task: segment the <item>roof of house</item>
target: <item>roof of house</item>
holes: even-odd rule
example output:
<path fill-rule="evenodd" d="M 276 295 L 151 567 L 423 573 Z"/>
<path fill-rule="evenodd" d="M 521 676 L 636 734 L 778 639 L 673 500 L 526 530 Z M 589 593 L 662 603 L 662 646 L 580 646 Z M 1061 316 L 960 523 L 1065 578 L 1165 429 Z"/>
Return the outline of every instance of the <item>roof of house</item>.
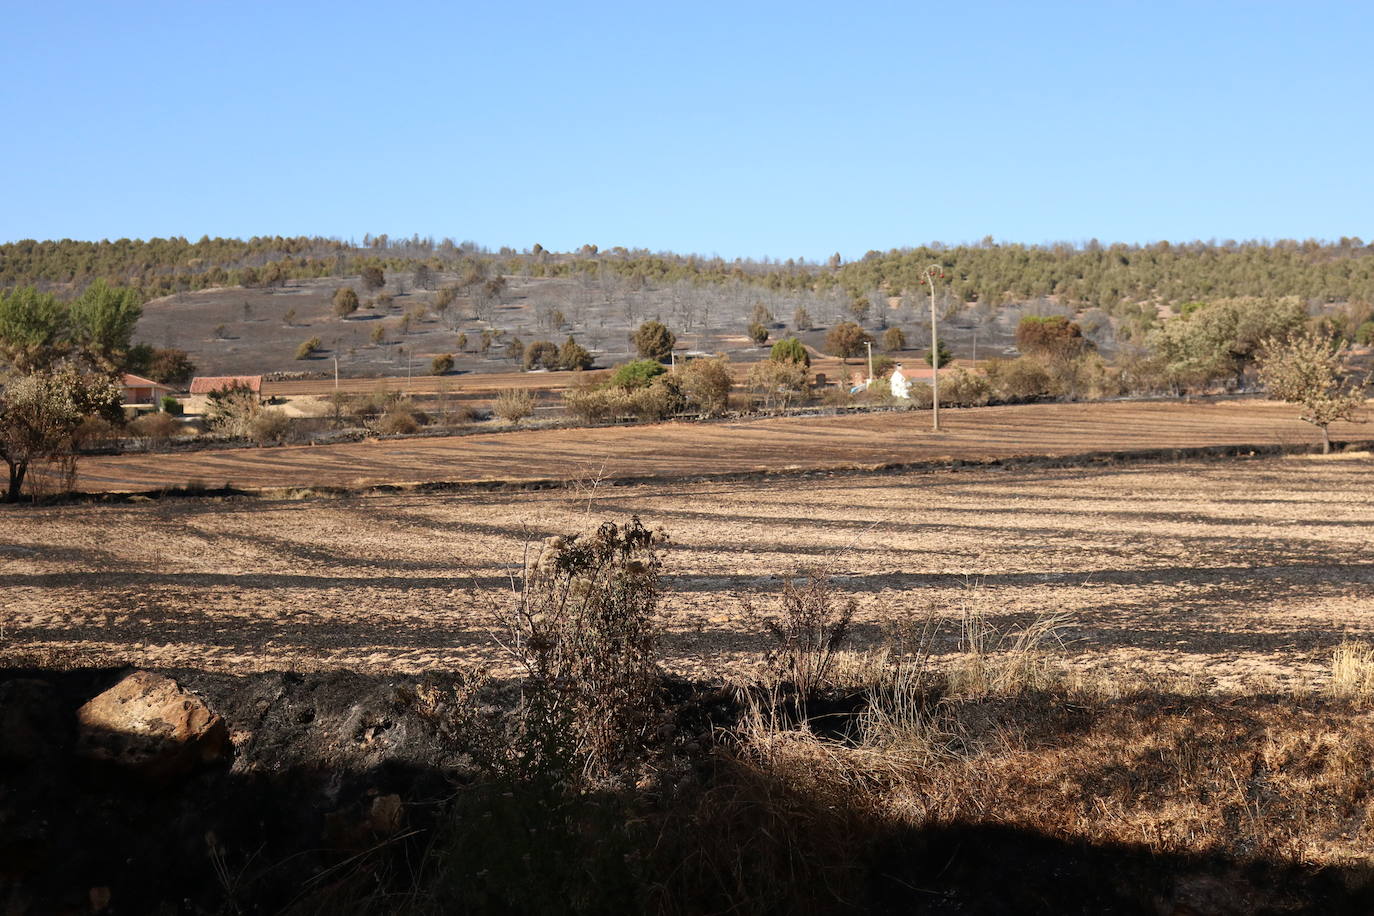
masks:
<path fill-rule="evenodd" d="M 255 393 L 261 393 L 262 375 L 246 376 L 197 377 L 192 380 L 189 394 L 196 395 L 204 395 L 227 388 L 238 386 L 245 386 Z"/>
<path fill-rule="evenodd" d="M 150 388 L 170 391 L 175 390 L 169 386 L 129 373 L 124 373 L 122 377 L 122 387 L 127 388 Z"/>

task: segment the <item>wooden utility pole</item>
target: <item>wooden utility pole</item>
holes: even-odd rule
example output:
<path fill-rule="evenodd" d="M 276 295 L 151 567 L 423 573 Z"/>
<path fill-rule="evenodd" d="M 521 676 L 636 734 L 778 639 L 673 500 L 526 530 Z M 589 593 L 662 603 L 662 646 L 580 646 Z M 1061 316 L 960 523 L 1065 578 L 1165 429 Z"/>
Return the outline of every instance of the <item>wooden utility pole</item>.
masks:
<path fill-rule="evenodd" d="M 939 265 L 931 265 L 924 272 L 922 283 L 929 285 L 930 299 L 931 339 L 931 362 L 933 371 L 932 384 L 933 399 L 932 404 L 932 429 L 939 432 L 939 371 L 941 367 L 939 348 L 935 287 L 936 280 L 944 278 L 943 268 Z"/>

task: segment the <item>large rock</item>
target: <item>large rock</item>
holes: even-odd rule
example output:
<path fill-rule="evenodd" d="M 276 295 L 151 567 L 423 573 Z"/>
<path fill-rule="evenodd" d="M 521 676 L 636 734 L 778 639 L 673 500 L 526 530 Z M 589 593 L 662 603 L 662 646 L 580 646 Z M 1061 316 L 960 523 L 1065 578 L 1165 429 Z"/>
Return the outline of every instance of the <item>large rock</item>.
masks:
<path fill-rule="evenodd" d="M 149 776 L 169 776 L 185 773 L 198 765 L 221 758 L 229 749 L 228 732 L 225 722 L 202 701 L 171 678 L 147 672 L 140 671 L 129 675 L 113 687 L 92 699 L 78 710 L 78 751 L 85 757 L 114 763 Z"/>

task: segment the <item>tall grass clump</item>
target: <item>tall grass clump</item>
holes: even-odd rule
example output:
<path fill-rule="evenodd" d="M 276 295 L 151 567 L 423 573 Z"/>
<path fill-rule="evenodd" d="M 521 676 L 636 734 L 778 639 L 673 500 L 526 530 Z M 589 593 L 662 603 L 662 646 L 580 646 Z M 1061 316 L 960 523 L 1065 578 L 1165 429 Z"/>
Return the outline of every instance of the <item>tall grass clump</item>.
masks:
<path fill-rule="evenodd" d="M 1334 697 L 1367 700 L 1374 696 L 1374 646 L 1365 641 L 1347 641 L 1341 643 L 1334 652 L 1330 690 Z"/>

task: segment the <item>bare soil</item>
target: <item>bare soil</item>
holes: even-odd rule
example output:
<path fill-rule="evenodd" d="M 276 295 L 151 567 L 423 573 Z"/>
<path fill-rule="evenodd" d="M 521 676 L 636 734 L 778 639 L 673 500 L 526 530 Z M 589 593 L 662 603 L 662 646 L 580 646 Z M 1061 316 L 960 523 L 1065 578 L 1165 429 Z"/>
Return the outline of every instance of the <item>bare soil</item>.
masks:
<path fill-rule="evenodd" d="M 457 437 L 416 438 L 331 445 L 89 457 L 80 462 L 77 488 L 89 492 L 140 492 L 197 483 L 215 487 L 227 484 L 240 489 L 326 487 L 358 488 L 440 482 L 559 481 L 589 477 L 672 477 L 849 468 L 955 460 L 973 462 L 1018 457 L 1227 446 L 1312 448 L 1320 441 L 1315 428 L 1298 420 L 1295 406 L 1262 401 L 1237 400 L 1210 402 L 1131 402 L 1025 405 L 941 411 L 942 431 L 933 433 L 928 410 L 764 419 L 707 423 L 681 422 L 616 427 L 525 430 Z M 1369 435 L 1366 427 L 1343 423 L 1331 427 L 1337 441 Z"/>
<path fill-rule="evenodd" d="M 635 514 L 670 531 L 663 608 L 665 645 L 674 670 L 710 678 L 731 676 L 755 664 L 768 643 L 744 604 L 750 598 L 769 610 L 782 578 L 800 567 L 823 566 L 860 602 L 855 648 L 878 645 L 892 621 L 932 612 L 944 621 L 936 655 L 959 652 L 958 621 L 976 611 L 1005 632 L 1046 613 L 1065 612 L 1064 653 L 1082 670 L 1201 687 L 1302 690 L 1322 684 L 1333 647 L 1348 636 L 1374 636 L 1374 464 L 1367 454 L 1086 467 L 996 468 L 692 482 L 682 480 L 513 492 L 409 493 L 309 500 L 209 499 L 5 508 L 0 514 L 0 664 L 30 661 L 200 668 L 241 673 L 275 669 L 421 672 L 483 659 L 501 666 L 491 627 L 532 540 Z M 834 422 L 581 431 L 542 438 L 519 432 L 505 441 L 545 446 L 539 473 L 596 460 L 596 433 L 608 436 L 630 468 L 649 460 L 667 432 L 679 451 L 659 457 L 685 469 L 719 469 L 722 460 L 776 466 L 804 455 L 830 429 L 829 455 L 848 455 L 855 441 L 869 441 L 875 458 L 909 456 L 921 416 L 869 416 Z M 495 450 L 479 461 L 451 445 L 405 442 L 390 450 L 393 462 L 425 460 L 432 472 L 457 477 L 507 470 Z M 241 465 L 259 464 L 263 483 L 299 478 L 322 449 L 242 452 Z M 1274 411 L 1253 405 L 1193 408 L 1194 428 L 1218 430 L 1217 418 L 1242 417 L 1251 436 Z M 996 446 L 998 435 L 970 422 L 990 410 L 954 418 L 947 440 Z M 1123 439 L 1110 408 L 1057 408 L 1070 417 L 1092 415 L 1101 442 Z M 312 477 L 374 474 L 339 457 Z M 722 459 L 719 435 L 755 442 L 756 451 Z M 147 459 L 147 480 L 169 478 L 176 458 Z M 1174 419 L 1188 409 L 1173 405 L 1130 405 Z M 1159 445 L 1149 427 L 1132 429 L 1131 439 Z M 385 445 L 363 445 L 349 454 L 383 453 Z M 461 443 L 480 456 L 484 439 Z M 1079 425 L 1080 447 L 1094 435 Z"/>

